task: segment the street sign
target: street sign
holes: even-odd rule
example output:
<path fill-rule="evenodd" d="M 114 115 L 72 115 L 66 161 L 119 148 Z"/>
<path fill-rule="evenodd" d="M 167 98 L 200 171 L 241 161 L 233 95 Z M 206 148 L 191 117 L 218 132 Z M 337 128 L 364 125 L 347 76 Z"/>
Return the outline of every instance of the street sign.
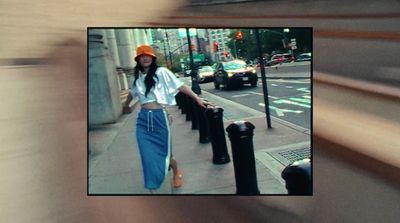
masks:
<path fill-rule="evenodd" d="M 290 42 L 291 48 L 294 49 L 292 50 L 297 49 L 296 43 L 296 39 L 294 38 L 291 39 L 291 44 Z"/>
<path fill-rule="evenodd" d="M 203 54 L 194 54 L 193 57 L 194 62 L 200 62 L 205 60 L 205 55 Z M 191 59 L 187 58 L 187 62 L 188 61 Z"/>

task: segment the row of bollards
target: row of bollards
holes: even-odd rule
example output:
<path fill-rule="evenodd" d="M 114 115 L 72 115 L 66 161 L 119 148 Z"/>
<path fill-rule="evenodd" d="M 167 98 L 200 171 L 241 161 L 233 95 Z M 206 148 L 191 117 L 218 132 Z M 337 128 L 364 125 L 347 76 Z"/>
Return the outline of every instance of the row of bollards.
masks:
<path fill-rule="evenodd" d="M 176 96 L 177 105 L 182 110 L 182 114 L 186 114 L 186 121 L 192 121 L 192 130 L 199 130 L 199 143 L 206 143 L 211 142 L 213 155 L 212 160 L 214 164 L 225 164 L 230 162 L 230 157 L 228 153 L 223 121 L 223 108 L 219 107 L 209 107 L 205 109 L 201 107 L 189 97 L 179 92 Z M 232 145 L 232 151 L 237 193 L 243 195 L 260 194 L 257 184 L 257 179 L 252 139 L 254 130 L 254 126 L 248 122 L 235 122 L 228 126 L 226 130 Z"/>
<path fill-rule="evenodd" d="M 214 164 L 225 164 L 230 162 L 230 158 L 228 153 L 223 122 L 223 108 L 219 107 L 214 107 L 202 108 L 194 100 L 180 92 L 175 96 L 178 107 L 182 112 L 182 114 L 186 114 L 186 121 L 192 121 L 191 129 L 199 131 L 199 143 L 207 143 L 211 142 L 213 155 L 212 159 Z M 257 183 L 257 178 L 253 142 L 253 138 L 255 126 L 251 123 L 246 121 L 236 121 L 226 128 L 231 143 L 234 169 L 236 185 L 236 194 L 243 195 L 256 195 L 260 194 Z M 282 174 L 282 178 L 285 180 L 288 193 L 298 195 L 298 194 L 309 195 L 312 187 L 310 173 L 310 165 L 303 162 L 301 163 L 295 163 L 286 167 Z"/>

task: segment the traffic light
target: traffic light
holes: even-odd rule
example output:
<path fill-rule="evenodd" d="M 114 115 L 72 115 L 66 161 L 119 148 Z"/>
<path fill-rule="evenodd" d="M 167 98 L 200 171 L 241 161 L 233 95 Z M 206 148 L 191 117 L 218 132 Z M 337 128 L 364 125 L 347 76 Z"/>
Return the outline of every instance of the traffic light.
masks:
<path fill-rule="evenodd" d="M 238 40 L 242 40 L 243 39 L 243 35 L 241 31 L 237 31 L 239 32 L 236 32 L 235 39 Z"/>
<path fill-rule="evenodd" d="M 219 51 L 219 47 L 217 42 L 214 42 L 213 45 L 214 52 L 218 52 Z"/>
<path fill-rule="evenodd" d="M 191 51 L 196 51 L 196 48 L 194 44 L 191 44 L 190 47 Z"/>

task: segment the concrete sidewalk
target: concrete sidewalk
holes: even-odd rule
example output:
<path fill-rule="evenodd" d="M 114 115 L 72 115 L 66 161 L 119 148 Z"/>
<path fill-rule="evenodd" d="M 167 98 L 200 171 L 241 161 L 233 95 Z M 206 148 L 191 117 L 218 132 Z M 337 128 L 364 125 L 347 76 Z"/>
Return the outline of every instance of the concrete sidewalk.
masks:
<path fill-rule="evenodd" d="M 143 187 L 143 179 L 140 160 L 134 135 L 134 125 L 138 108 L 131 114 L 122 116 L 116 124 L 100 126 L 98 128 L 89 130 L 89 181 L 89 194 L 150 194 Z M 224 129 L 235 120 L 248 120 L 256 126 L 253 142 L 256 160 L 256 166 L 258 185 L 261 194 L 286 194 L 284 183 L 280 177 L 280 173 L 289 159 L 285 154 L 296 155 L 299 151 L 304 152 L 304 148 L 308 148 L 308 155 L 311 137 L 309 130 L 275 119 L 271 122 L 273 127 L 269 131 L 266 127 L 265 114 L 203 91 L 201 96 L 224 108 Z M 171 128 L 172 132 L 173 153 L 184 176 L 184 185 L 178 189 L 172 189 L 170 183 L 171 173 L 168 177 L 159 191 L 160 194 L 235 194 L 236 190 L 233 161 L 223 165 L 213 165 L 212 160 L 212 152 L 211 143 L 203 144 L 198 143 L 199 139 L 198 130 L 191 130 L 191 122 L 185 121 L 185 117 L 177 107 L 173 106 L 169 110 L 174 120 Z M 229 154 L 232 158 L 230 141 L 226 135 Z"/>

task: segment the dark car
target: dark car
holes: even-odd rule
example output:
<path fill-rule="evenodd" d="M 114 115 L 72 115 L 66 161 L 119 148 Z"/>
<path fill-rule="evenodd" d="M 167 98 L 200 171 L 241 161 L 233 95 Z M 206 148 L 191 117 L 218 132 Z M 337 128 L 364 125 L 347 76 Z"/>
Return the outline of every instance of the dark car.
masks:
<path fill-rule="evenodd" d="M 202 66 L 204 67 L 200 67 L 198 72 L 199 82 L 201 83 L 210 82 L 214 80 L 214 69 L 210 66 Z"/>
<path fill-rule="evenodd" d="M 303 53 L 299 55 L 296 59 L 297 62 L 307 61 L 311 61 L 311 53 Z"/>
<path fill-rule="evenodd" d="M 233 87 L 240 86 L 247 83 L 254 87 L 257 86 L 258 77 L 255 69 L 246 65 L 246 62 L 241 60 L 234 60 L 232 61 L 219 63 L 214 74 L 214 85 L 216 89 L 220 89 L 220 85 L 224 85 L 224 89 L 232 89 Z"/>

